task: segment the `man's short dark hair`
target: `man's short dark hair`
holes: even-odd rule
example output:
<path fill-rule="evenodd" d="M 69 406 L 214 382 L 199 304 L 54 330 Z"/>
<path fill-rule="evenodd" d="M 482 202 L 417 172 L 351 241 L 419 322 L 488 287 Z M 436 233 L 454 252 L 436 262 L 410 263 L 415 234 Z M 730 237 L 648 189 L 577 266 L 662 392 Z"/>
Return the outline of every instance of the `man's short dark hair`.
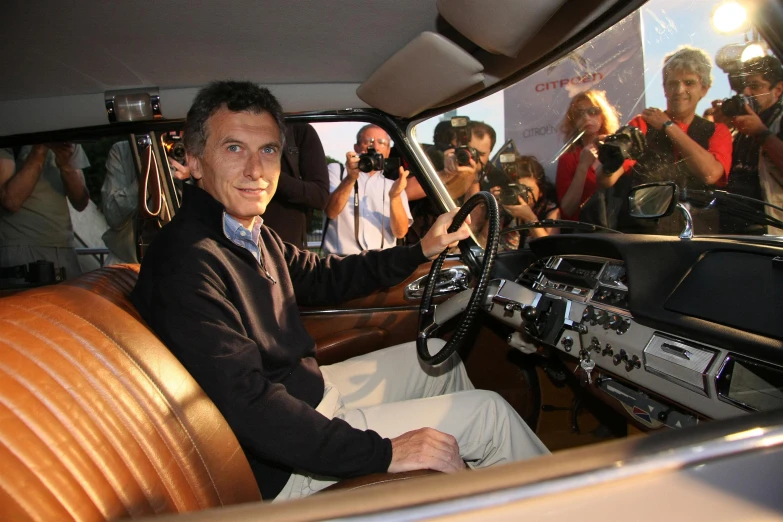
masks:
<path fill-rule="evenodd" d="M 251 82 L 241 81 L 215 81 L 200 90 L 187 114 L 184 131 L 185 149 L 192 155 L 199 156 L 203 153 L 207 138 L 206 121 L 216 112 L 223 107 L 233 112 L 250 112 L 254 114 L 268 113 L 273 117 L 279 128 L 281 143 L 283 142 L 285 126 L 282 107 L 269 90 Z"/>
<path fill-rule="evenodd" d="M 453 146 L 453 142 L 456 138 L 456 132 L 449 119 L 439 122 L 435 127 L 433 135 L 433 142 L 436 147 L 443 149 L 448 148 Z"/>
<path fill-rule="evenodd" d="M 774 88 L 779 82 L 783 82 L 783 67 L 780 60 L 772 56 L 764 56 L 750 59 L 742 65 L 741 73 L 743 77 L 750 75 L 754 75 L 761 74 L 765 81 L 770 82 L 770 88 Z"/>
<path fill-rule="evenodd" d="M 469 121 L 468 126 L 469 136 L 475 136 L 480 139 L 482 139 L 487 135 L 489 135 L 491 140 L 491 146 L 490 150 L 494 149 L 496 142 L 496 132 L 493 127 L 483 122 L 479 121 Z"/>

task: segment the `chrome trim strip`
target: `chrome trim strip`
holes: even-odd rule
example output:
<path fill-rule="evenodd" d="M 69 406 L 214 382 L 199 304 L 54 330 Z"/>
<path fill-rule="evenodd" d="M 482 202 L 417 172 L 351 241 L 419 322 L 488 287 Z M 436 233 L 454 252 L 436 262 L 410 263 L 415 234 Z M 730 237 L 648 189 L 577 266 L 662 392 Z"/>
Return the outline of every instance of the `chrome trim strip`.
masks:
<path fill-rule="evenodd" d="M 481 493 L 468 497 L 389 511 L 382 513 L 340 518 L 334 520 L 415 521 L 495 507 L 536 497 L 562 493 L 649 474 L 692 467 L 753 451 L 766 450 L 783 445 L 783 425 L 770 428 L 756 428 L 680 448 L 665 450 L 649 456 L 643 456 L 625 461 L 616 461 L 597 469 L 495 492 Z"/>
<path fill-rule="evenodd" d="M 345 314 L 370 313 L 385 312 L 412 311 L 414 310 L 419 311 L 419 305 L 412 306 L 406 306 L 388 307 L 384 308 L 380 307 L 375 308 L 349 309 L 337 309 L 315 310 L 308 310 L 300 311 L 300 316 L 334 315 Z"/>

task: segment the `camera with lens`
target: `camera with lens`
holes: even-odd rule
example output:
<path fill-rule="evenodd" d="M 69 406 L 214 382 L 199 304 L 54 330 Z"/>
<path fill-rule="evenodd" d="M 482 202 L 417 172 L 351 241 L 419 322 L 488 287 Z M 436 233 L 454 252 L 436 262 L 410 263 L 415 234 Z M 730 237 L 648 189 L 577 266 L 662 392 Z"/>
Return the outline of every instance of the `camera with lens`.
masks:
<path fill-rule="evenodd" d="M 168 157 L 183 165 L 186 165 L 186 152 L 184 143 L 180 134 L 173 133 L 161 134 L 161 143 Z"/>
<path fill-rule="evenodd" d="M 510 153 L 500 153 L 499 158 L 500 166 L 502 171 L 508 178 L 513 180 L 518 178 L 517 161 L 517 155 L 512 152 Z"/>
<path fill-rule="evenodd" d="M 385 158 L 382 154 L 377 152 L 373 144 L 371 144 L 365 153 L 360 154 L 358 162 L 358 169 L 363 172 L 367 173 L 375 171 L 382 171 L 387 178 L 394 178 L 396 173 L 401 165 L 399 158 Z"/>
<path fill-rule="evenodd" d="M 459 166 L 470 166 L 470 159 L 478 164 L 480 157 L 479 152 L 474 148 L 468 145 L 471 137 L 468 127 L 470 121 L 469 117 L 460 116 L 451 118 L 451 125 L 455 133 L 456 146 L 454 152 L 457 162 Z"/>
<path fill-rule="evenodd" d="M 751 104 L 752 100 L 741 94 L 737 94 L 729 98 L 722 100 L 720 106 L 723 115 L 730 118 L 747 114 L 745 107 L 745 103 Z"/>
<path fill-rule="evenodd" d="M 620 128 L 616 133 L 606 136 L 598 148 L 598 160 L 602 165 L 606 173 L 612 173 L 618 170 L 623 164 L 624 160 L 638 160 L 646 149 L 646 138 L 639 128 L 627 125 Z"/>
<path fill-rule="evenodd" d="M 501 205 L 520 205 L 518 197 L 521 196 L 524 202 L 530 205 L 531 193 L 531 189 L 527 185 L 515 183 L 509 183 L 509 184 L 501 186 L 500 201 Z"/>

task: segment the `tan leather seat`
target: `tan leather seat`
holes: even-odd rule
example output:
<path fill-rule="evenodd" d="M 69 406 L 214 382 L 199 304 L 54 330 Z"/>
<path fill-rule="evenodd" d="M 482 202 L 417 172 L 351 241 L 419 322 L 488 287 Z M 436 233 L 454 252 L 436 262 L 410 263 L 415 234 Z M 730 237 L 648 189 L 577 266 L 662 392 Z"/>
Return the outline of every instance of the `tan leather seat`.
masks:
<path fill-rule="evenodd" d="M 174 356 L 144 325 L 127 297 L 136 279 L 138 267 L 104 268 L 69 283 L 32 290 L 0 299 L 0 458 L 0 520 L 109 520 L 153 514 L 180 512 L 261 500 L 256 482 L 238 442 L 220 413 Z"/>

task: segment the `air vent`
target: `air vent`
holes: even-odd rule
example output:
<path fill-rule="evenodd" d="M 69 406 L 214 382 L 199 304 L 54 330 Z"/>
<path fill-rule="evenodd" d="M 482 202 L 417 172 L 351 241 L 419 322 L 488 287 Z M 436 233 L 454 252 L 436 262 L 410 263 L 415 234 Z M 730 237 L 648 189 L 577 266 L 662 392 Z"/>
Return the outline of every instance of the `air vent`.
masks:
<path fill-rule="evenodd" d="M 516 281 L 516 283 L 526 286 L 531 287 L 539 281 L 543 268 L 549 265 L 552 258 L 543 258 L 537 260 L 532 264 L 526 268 Z"/>

